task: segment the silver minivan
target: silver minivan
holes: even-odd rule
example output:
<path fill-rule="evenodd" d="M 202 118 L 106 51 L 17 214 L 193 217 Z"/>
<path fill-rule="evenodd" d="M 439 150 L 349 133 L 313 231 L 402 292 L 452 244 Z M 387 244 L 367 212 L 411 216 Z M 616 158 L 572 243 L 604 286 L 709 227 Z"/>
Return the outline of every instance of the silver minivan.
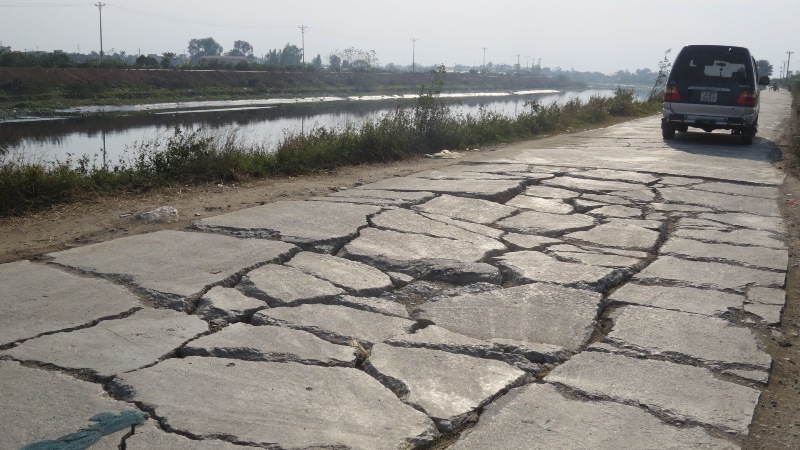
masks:
<path fill-rule="evenodd" d="M 662 135 L 665 140 L 674 139 L 676 131 L 685 132 L 691 127 L 699 128 L 707 132 L 719 129 L 731 130 L 732 134 L 741 136 L 742 143 L 751 145 L 758 128 L 760 86 L 770 85 L 769 77 L 758 77 L 756 62 L 747 48 L 715 45 L 689 45 L 682 49 L 675 60 L 665 88 L 662 119 Z"/>

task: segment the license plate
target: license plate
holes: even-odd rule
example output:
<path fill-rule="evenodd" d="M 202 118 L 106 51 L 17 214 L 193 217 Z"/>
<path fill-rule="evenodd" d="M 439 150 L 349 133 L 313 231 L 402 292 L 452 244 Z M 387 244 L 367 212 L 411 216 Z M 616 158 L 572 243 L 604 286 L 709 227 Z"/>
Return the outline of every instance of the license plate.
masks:
<path fill-rule="evenodd" d="M 716 91 L 701 91 L 700 100 L 701 102 L 716 103 L 717 101 L 717 96 L 718 92 Z"/>

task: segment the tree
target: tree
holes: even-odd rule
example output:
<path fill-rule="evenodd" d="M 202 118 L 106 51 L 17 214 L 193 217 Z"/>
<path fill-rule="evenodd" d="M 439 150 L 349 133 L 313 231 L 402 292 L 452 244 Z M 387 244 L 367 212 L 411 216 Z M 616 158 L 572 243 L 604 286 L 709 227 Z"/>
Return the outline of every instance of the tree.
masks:
<path fill-rule="evenodd" d="M 379 67 L 379 61 L 374 50 L 361 50 L 352 47 L 341 51 L 337 51 L 331 56 L 336 55 L 339 59 L 341 68 L 346 70 L 349 69 L 356 71 L 364 71 Z"/>
<path fill-rule="evenodd" d="M 659 68 L 656 79 L 652 88 L 647 97 L 648 101 L 656 99 L 660 95 L 662 87 L 665 83 L 672 64 L 669 59 L 669 55 L 672 49 L 667 49 L 664 54 L 664 58 L 658 63 L 658 68 Z"/>
<path fill-rule="evenodd" d="M 177 56 L 174 52 L 164 52 L 162 55 L 163 59 L 161 61 L 161 67 L 166 69 L 167 68 L 171 67 L 171 60 Z"/>
<path fill-rule="evenodd" d="M 140 67 L 155 68 L 159 68 L 159 62 L 155 58 L 144 55 L 140 55 L 136 60 L 136 65 Z"/>
<path fill-rule="evenodd" d="M 312 61 L 312 66 L 317 70 L 323 69 L 322 68 L 322 60 L 320 55 L 318 54 Z"/>
<path fill-rule="evenodd" d="M 297 66 L 301 64 L 302 60 L 302 50 L 295 45 L 289 44 L 287 43 L 280 55 L 280 66 Z"/>
<path fill-rule="evenodd" d="M 759 76 L 771 76 L 773 73 L 773 65 L 766 60 L 757 60 L 757 69 Z"/>
<path fill-rule="evenodd" d="M 197 59 L 202 56 L 218 56 L 222 54 L 223 48 L 211 37 L 200 39 L 191 39 L 187 50 L 193 59 Z"/>
<path fill-rule="evenodd" d="M 329 58 L 329 66 L 331 71 L 339 71 L 341 68 L 342 61 L 340 57 L 339 56 L 335 54 L 330 54 L 328 60 Z"/>
<path fill-rule="evenodd" d="M 236 56 L 253 57 L 253 46 L 246 41 L 238 40 L 234 42 L 233 49 L 226 53 L 226 55 L 231 56 Z"/>

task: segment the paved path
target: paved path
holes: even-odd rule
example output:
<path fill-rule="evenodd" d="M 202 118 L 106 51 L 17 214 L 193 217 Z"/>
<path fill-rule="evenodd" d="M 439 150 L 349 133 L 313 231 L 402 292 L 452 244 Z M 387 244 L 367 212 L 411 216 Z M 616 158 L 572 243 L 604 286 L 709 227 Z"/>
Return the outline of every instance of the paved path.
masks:
<path fill-rule="evenodd" d="M 788 257 L 777 200 L 783 175 L 770 164 L 777 152 L 770 140 L 789 112 L 789 94 L 766 92 L 760 135 L 753 146 L 741 146 L 727 135 L 694 133 L 664 144 L 656 116 L 558 140 L 559 146 L 532 149 L 525 143 L 486 155 L 483 160 L 382 181 L 303 202 L 279 202 L 198 221 L 191 229 L 134 236 L 46 255 L 43 261 L 0 264 L 0 448 L 14 448 L 87 430 L 97 414 L 137 410 L 150 417 L 95 434 L 96 448 L 229 448 L 246 445 L 273 448 L 415 448 L 467 427 L 454 448 L 734 448 L 746 434 L 773 361 L 760 347 L 751 326 L 778 323 L 785 298 L 783 289 Z"/>

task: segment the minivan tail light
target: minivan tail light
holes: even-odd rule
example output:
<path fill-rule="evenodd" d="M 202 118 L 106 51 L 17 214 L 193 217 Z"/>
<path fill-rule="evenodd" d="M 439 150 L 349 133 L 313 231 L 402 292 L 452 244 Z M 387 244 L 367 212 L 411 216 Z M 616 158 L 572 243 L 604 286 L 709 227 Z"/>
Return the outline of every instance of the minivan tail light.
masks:
<path fill-rule="evenodd" d="M 756 105 L 757 95 L 755 90 L 744 90 L 740 95 L 737 101 L 737 106 L 753 107 L 757 106 Z"/>
<path fill-rule="evenodd" d="M 667 86 L 665 90 L 664 97 L 664 101 L 672 102 L 676 101 L 680 101 L 680 95 L 676 86 Z"/>

